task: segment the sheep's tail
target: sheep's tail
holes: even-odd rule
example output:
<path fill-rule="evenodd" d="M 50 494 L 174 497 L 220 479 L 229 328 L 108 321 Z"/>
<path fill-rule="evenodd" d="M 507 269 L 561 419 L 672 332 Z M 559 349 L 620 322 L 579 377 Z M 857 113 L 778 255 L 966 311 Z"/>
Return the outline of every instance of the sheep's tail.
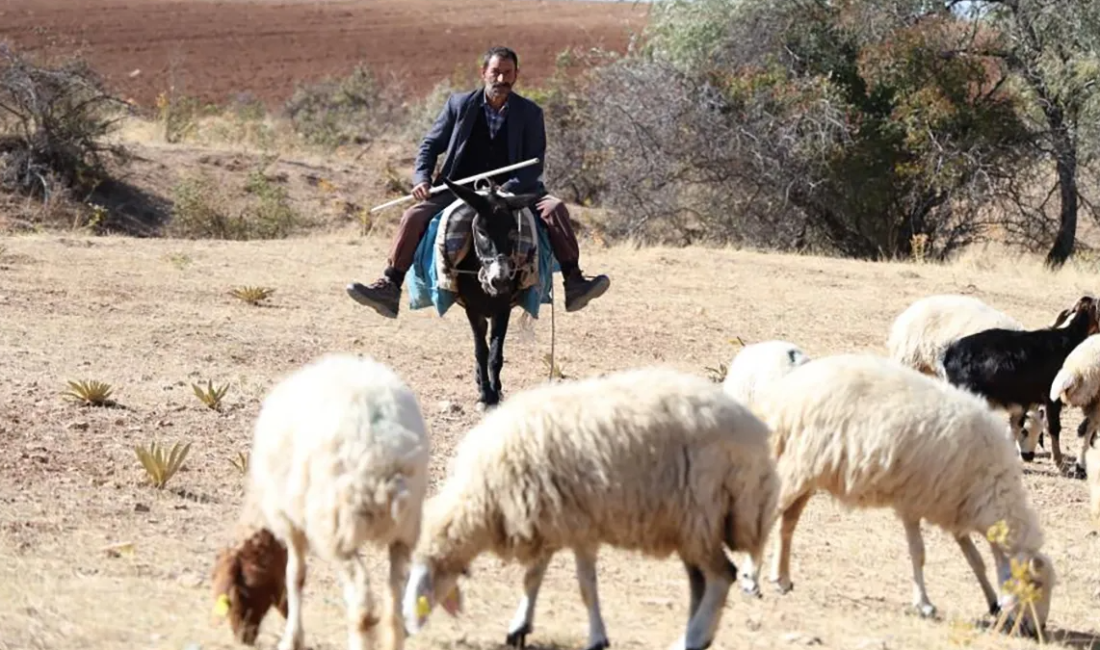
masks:
<path fill-rule="evenodd" d="M 1079 381 L 1078 375 L 1067 368 L 1063 367 L 1057 373 L 1051 385 L 1049 396 L 1051 402 L 1060 400 L 1067 401 L 1061 398 L 1077 388 Z"/>

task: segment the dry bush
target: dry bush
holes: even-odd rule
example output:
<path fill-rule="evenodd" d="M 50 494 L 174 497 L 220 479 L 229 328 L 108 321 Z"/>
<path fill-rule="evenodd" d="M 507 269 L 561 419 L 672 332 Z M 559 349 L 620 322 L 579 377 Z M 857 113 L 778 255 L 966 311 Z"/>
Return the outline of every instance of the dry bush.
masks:
<path fill-rule="evenodd" d="M 348 75 L 342 78 L 327 78 L 318 82 L 299 87 L 285 105 L 284 110 L 299 136 L 309 144 L 332 150 L 345 145 L 370 145 L 379 135 L 405 120 L 407 108 L 402 101 L 403 95 L 396 81 L 381 82 L 367 66 L 359 65 Z"/>
<path fill-rule="evenodd" d="M 286 238 L 309 223 L 290 203 L 287 190 L 264 174 L 265 162 L 250 172 L 240 194 L 232 191 L 203 171 L 184 177 L 172 190 L 172 219 L 165 230 L 172 236 L 195 239 L 219 239 L 238 240 Z"/>
<path fill-rule="evenodd" d="M 82 202 L 103 182 L 109 178 L 107 167 L 110 162 L 124 162 L 128 152 L 119 145 L 106 143 L 107 136 L 113 132 L 126 111 L 127 104 L 106 91 L 102 80 L 86 62 L 77 58 L 54 65 L 40 65 L 32 62 L 6 44 L 0 42 L 0 188 L 40 201 L 43 206 L 56 205 L 57 200 Z"/>

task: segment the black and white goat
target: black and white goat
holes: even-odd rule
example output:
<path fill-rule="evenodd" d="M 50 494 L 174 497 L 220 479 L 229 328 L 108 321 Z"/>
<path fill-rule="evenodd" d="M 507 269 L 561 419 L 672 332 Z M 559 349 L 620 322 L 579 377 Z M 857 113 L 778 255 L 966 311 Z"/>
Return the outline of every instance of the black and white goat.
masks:
<path fill-rule="evenodd" d="M 1049 398 L 1051 384 L 1070 352 L 1090 335 L 1100 331 L 1098 304 L 1092 296 L 1083 296 L 1053 328 L 1020 331 L 1004 329 L 989 329 L 959 339 L 948 346 L 941 360 L 940 375 L 951 384 L 985 397 L 993 408 L 1002 408 L 1010 412 L 1010 425 L 1014 439 L 1019 440 L 1025 412 L 1034 407 L 1044 404 L 1050 437 L 1053 462 L 1062 471 L 1062 456 L 1059 444 L 1061 402 Z M 1025 461 L 1033 460 L 1034 452 L 1020 453 Z"/>

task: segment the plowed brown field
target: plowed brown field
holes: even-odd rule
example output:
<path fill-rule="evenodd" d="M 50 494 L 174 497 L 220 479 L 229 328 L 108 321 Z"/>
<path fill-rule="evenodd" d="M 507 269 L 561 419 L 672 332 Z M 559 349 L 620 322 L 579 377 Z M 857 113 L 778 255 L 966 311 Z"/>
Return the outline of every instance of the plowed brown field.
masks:
<path fill-rule="evenodd" d="M 54 53 L 82 48 L 92 63 L 120 93 L 148 106 L 158 93 L 174 85 L 178 91 L 220 104 L 244 91 L 272 105 L 291 95 L 297 83 L 331 74 L 343 74 L 362 61 L 381 73 L 399 74 L 412 92 L 421 94 L 465 64 L 474 67 L 478 56 L 492 44 L 506 44 L 518 50 L 524 82 L 536 83 L 552 72 L 556 54 L 571 46 L 625 49 L 632 31 L 643 26 L 648 10 L 645 3 L 541 0 L 0 0 L 0 36 L 21 49 Z"/>

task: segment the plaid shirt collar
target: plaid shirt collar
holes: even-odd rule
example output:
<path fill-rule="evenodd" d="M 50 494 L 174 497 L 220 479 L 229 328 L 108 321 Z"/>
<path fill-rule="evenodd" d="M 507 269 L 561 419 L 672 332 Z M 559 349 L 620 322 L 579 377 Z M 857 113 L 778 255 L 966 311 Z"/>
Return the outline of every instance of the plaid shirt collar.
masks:
<path fill-rule="evenodd" d="M 490 132 L 490 136 L 494 138 L 505 121 L 512 94 L 509 94 L 499 112 L 495 110 L 487 100 L 486 92 L 482 91 L 480 100 Z"/>

